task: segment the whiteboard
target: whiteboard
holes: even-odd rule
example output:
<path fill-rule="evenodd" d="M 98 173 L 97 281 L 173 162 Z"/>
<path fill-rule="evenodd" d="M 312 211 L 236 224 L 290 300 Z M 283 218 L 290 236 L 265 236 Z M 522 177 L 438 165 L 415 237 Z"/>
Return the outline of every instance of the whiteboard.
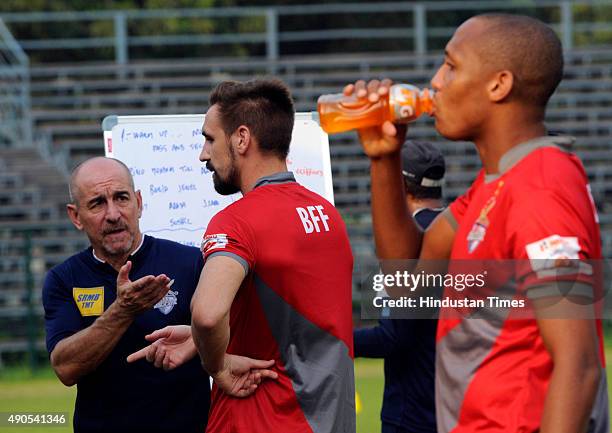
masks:
<path fill-rule="evenodd" d="M 157 237 L 173 240 L 185 244 L 199 247 L 202 237 L 211 218 L 224 207 L 241 198 L 241 193 L 223 197 L 214 190 L 211 172 L 199 160 L 204 141 L 201 131 L 205 115 L 159 115 L 155 116 L 107 116 L 103 122 L 105 156 L 121 160 L 128 166 L 134 179 L 136 189 L 141 191 L 143 202 L 143 212 L 140 222 L 141 232 Z M 299 183 L 324 197 L 333 204 L 333 193 L 328 136 L 320 127 L 315 113 L 296 113 L 292 139 L 287 164 Z"/>

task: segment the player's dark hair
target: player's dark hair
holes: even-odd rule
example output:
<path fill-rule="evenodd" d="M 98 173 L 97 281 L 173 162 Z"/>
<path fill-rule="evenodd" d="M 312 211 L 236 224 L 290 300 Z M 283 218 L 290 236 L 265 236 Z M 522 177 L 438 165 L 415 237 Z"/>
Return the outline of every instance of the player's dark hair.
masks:
<path fill-rule="evenodd" d="M 269 79 L 258 79 L 245 82 L 225 81 L 216 86 L 209 98 L 210 106 L 217 104 L 225 134 L 229 136 L 241 125 L 247 126 L 257 141 L 262 152 L 273 154 L 284 160 L 289 151 L 294 121 L 294 108 L 292 98 L 288 88 L 281 80 L 271 78 Z"/>
<path fill-rule="evenodd" d="M 494 13 L 479 15 L 475 18 L 483 20 L 488 24 L 479 47 L 481 58 L 491 66 L 497 69 L 508 69 L 514 74 L 514 83 L 511 95 L 519 99 L 544 108 L 557 87 L 563 76 L 563 57 L 562 44 L 553 30 L 541 21 L 527 16 Z"/>

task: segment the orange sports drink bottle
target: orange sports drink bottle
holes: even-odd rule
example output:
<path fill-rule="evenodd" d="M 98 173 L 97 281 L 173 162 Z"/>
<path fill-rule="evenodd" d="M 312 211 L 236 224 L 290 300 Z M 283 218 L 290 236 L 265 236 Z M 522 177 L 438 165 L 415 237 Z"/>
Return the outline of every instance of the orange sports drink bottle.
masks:
<path fill-rule="evenodd" d="M 325 132 L 331 134 L 383 124 L 387 120 L 397 123 L 407 123 L 414 120 L 424 113 L 431 114 L 434 91 L 429 89 L 421 90 L 413 85 L 405 84 L 395 84 L 390 87 L 388 95 L 381 97 L 378 101 L 373 103 L 366 98 L 358 98 L 355 94 L 348 96 L 341 93 L 321 95 L 318 100 L 317 105 L 321 126 Z"/>

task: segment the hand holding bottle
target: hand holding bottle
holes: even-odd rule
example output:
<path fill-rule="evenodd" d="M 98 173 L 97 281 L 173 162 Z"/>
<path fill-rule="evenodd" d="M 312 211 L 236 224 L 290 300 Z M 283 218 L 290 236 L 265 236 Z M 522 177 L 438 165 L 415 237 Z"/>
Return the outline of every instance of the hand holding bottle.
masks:
<path fill-rule="evenodd" d="M 371 159 L 377 159 L 392 154 L 400 152 L 406 136 L 407 128 L 406 124 L 395 125 L 389 121 L 385 121 L 382 125 L 364 128 L 357 131 L 365 154 Z"/>
<path fill-rule="evenodd" d="M 365 154 L 371 158 L 377 158 L 400 151 L 406 135 L 407 128 L 407 124 L 394 124 L 389 119 L 380 124 L 357 129 Z M 375 104 L 389 98 L 389 90 L 392 84 L 391 79 L 385 79 L 381 81 L 377 80 L 372 80 L 367 83 L 361 79 L 355 83 L 345 86 L 343 93 L 346 97 L 354 97 L 367 103 Z"/>
<path fill-rule="evenodd" d="M 348 97 L 354 95 L 361 99 L 367 98 L 371 102 L 376 103 L 381 97 L 385 97 L 389 94 L 389 90 L 393 83 L 390 79 L 379 80 L 375 79 L 366 83 L 364 80 L 359 80 L 353 84 L 349 84 L 343 88 L 343 94 Z"/>
<path fill-rule="evenodd" d="M 404 139 L 406 128 L 398 126 L 417 119 L 422 113 L 431 113 L 433 92 L 428 89 L 423 90 L 408 84 L 392 84 L 391 80 L 371 80 L 367 84 L 362 80 L 358 81 L 353 85 L 346 86 L 343 93 L 323 95 L 319 97 L 317 105 L 322 128 L 329 134 L 358 129 L 366 154 L 372 158 L 380 157 L 385 154 L 398 151 Z"/>

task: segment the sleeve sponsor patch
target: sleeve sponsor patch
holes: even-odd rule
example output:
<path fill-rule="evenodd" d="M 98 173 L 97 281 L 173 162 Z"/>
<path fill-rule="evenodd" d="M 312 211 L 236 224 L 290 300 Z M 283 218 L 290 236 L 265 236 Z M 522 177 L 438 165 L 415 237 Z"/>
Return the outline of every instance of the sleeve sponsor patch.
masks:
<path fill-rule="evenodd" d="M 579 262 L 579 253 L 581 248 L 577 237 L 564 237 L 556 234 L 526 245 L 525 248 L 531 264 L 532 270 L 538 273 L 538 277 L 555 276 L 560 274 L 569 274 L 584 273 L 590 275 L 592 274 L 592 267 L 586 263 Z"/>
<path fill-rule="evenodd" d="M 99 287 L 83 288 L 73 287 L 73 297 L 82 317 L 91 316 L 100 316 L 104 310 L 104 286 Z"/>
<path fill-rule="evenodd" d="M 201 246 L 201 250 L 203 254 L 205 254 L 212 250 L 219 249 L 224 249 L 228 244 L 228 234 L 211 234 L 205 236 L 202 242 Z"/>

